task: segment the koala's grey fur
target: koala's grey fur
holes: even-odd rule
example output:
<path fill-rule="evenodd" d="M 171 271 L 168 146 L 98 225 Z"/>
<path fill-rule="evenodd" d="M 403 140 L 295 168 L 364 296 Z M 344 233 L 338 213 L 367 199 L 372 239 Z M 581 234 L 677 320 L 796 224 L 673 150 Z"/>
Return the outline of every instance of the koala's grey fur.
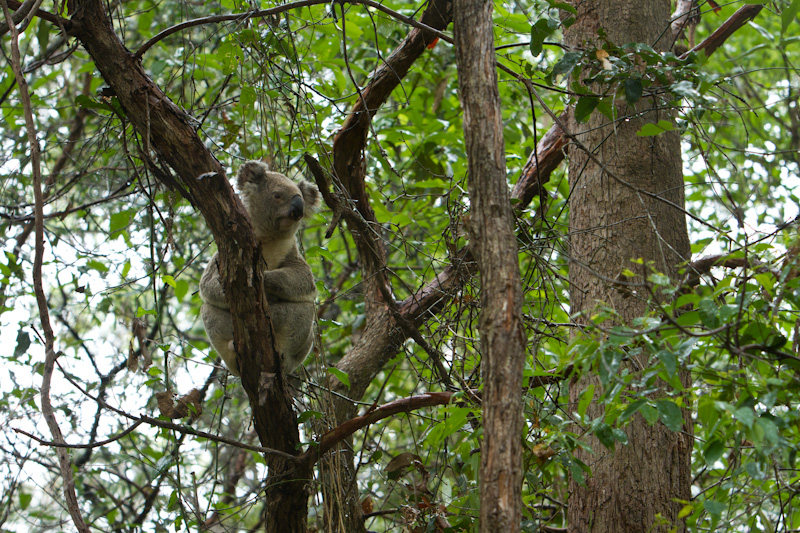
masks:
<path fill-rule="evenodd" d="M 301 364 L 310 351 L 313 340 L 314 302 L 316 291 L 313 275 L 308 264 L 299 252 L 295 235 L 304 219 L 311 216 L 319 203 L 319 192 L 314 185 L 306 181 L 294 182 L 282 174 L 270 171 L 267 165 L 258 161 L 247 161 L 239 170 L 236 180 L 240 195 L 254 227 L 256 237 L 259 242 L 263 259 L 263 286 L 267 299 L 275 336 L 275 346 L 282 359 L 282 371 L 288 374 Z M 241 375 L 234 343 L 230 308 L 220 280 L 216 253 L 205 269 L 200 284 L 200 295 L 203 302 L 201 314 L 207 335 L 214 349 L 220 354 L 229 370 L 235 376 Z"/>

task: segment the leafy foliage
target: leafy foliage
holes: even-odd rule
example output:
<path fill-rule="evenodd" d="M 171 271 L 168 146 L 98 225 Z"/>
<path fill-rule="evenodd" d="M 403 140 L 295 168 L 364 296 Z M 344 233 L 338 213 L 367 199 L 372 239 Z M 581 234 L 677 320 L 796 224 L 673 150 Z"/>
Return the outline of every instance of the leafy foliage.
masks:
<path fill-rule="evenodd" d="M 598 49 L 562 50 L 557 42 L 575 10 L 560 1 L 496 3 L 494 16 L 498 62 L 537 84 L 544 102 L 556 115 L 572 104 L 578 121 L 597 111 L 616 121 L 614 104 L 670 94 L 678 121 L 647 125 L 640 135 L 657 135 L 674 127 L 683 132 L 686 197 L 695 259 L 714 253 L 716 261 L 686 266 L 683 286 L 654 271 L 630 296 L 651 301 L 651 314 L 620 327 L 613 309 L 599 307 L 586 328 L 578 328 L 570 314 L 567 283 L 568 187 L 563 168 L 555 171 L 541 196 L 518 210 L 519 257 L 526 297 L 524 310 L 529 346 L 525 376 L 515 386 L 525 387 L 524 531 L 566 526 L 567 476 L 582 482 L 591 468 L 572 457 L 585 428 L 610 449 L 626 445 L 626 424 L 636 416 L 694 438 L 692 498 L 682 512 L 691 531 L 788 531 L 800 528 L 797 463 L 800 391 L 797 189 L 800 142 L 796 22 L 800 0 L 778 2 L 711 56 L 658 54 L 647 44 L 607 43 Z M 243 389 L 220 369 L 201 329 L 197 283 L 214 246 L 202 219 L 185 198 L 160 183 L 167 170 L 132 127 L 85 52 L 63 37 L 51 22 L 35 17 L 20 39 L 43 158 L 46 243 L 44 281 L 60 354 L 52 400 L 67 441 L 95 446 L 71 449 L 81 510 L 96 528 L 175 532 L 217 523 L 230 530 L 254 529 L 263 519 L 259 496 L 266 468 L 259 452 L 147 423 L 124 435 L 140 413 L 158 417 L 155 392 L 200 389 L 205 400 L 193 428 L 234 441 L 257 446 Z M 302 174 L 302 154 L 310 152 L 329 168 L 334 136 L 363 88 L 410 30 L 383 11 L 336 3 L 288 10 L 276 16 L 198 25 L 163 38 L 141 56 L 143 66 L 157 84 L 192 117 L 203 140 L 230 170 L 249 158 L 264 158 L 278 169 Z M 365 411 L 372 405 L 448 387 L 458 392 L 452 403 L 383 420 L 355 436 L 359 497 L 370 530 L 473 531 L 477 523 L 481 414 L 473 393 L 480 388 L 479 279 L 471 276 L 440 312 L 426 318 L 420 329 L 428 347 L 409 339 L 383 368 L 360 400 Z M 367 185 L 394 299 L 405 300 L 457 261 L 467 237 L 466 165 L 453 50 L 442 40 L 423 55 L 372 121 L 366 152 Z M 8 61 L 0 79 L 2 117 L 0 223 L 5 239 L 0 262 L 1 361 L 8 377 L 0 385 L 4 432 L 0 440 L 3 531 L 60 528 L 65 519 L 56 456 L 29 436 L 50 440 L 39 410 L 43 344 L 33 292 L 32 167 L 21 104 Z M 350 388 L 350 375 L 333 366 L 358 342 L 369 319 L 354 237 L 346 226 L 325 237 L 333 213 L 323 210 L 303 231 L 304 250 L 318 281 L 318 339 L 297 391 L 303 441 L 314 442 L 333 425 L 328 375 Z M 167 3 L 131 0 L 113 5 L 115 30 L 131 51 L 178 21 L 251 10 L 249 2 Z M 516 79 L 500 76 L 510 186 L 553 122 Z M 579 372 L 597 373 L 603 390 L 589 390 L 577 406 L 567 403 L 569 378 Z M 328 524 L 320 474 L 309 517 L 322 531 Z M 737 6 L 724 6 L 719 15 L 704 13 L 699 38 L 713 30 Z M 573 71 L 608 88 L 602 95 L 566 81 Z M 411 17 L 419 6 L 397 1 L 383 4 Z M 695 412 L 693 434 L 683 426 L 681 407 Z M 587 415 L 592 398 L 604 406 L 601 417 Z M 691 369 L 691 384 L 677 380 L 677 368 Z M 144 323 L 145 335 L 135 335 L 134 319 Z M 636 372 L 622 362 L 634 359 L 642 363 Z M 667 389 L 664 397 L 651 396 L 656 386 Z"/>

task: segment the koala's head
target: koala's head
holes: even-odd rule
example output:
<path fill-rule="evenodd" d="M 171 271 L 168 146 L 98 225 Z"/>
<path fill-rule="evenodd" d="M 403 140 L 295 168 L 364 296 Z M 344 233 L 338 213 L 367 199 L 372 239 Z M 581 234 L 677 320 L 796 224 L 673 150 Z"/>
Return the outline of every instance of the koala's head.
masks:
<path fill-rule="evenodd" d="M 319 190 L 312 184 L 302 180 L 296 183 L 284 175 L 277 172 L 270 171 L 267 165 L 259 161 L 248 161 L 238 169 L 237 185 L 244 204 L 253 223 L 256 235 L 261 241 L 292 236 L 298 230 L 303 219 L 312 216 L 319 202 Z"/>

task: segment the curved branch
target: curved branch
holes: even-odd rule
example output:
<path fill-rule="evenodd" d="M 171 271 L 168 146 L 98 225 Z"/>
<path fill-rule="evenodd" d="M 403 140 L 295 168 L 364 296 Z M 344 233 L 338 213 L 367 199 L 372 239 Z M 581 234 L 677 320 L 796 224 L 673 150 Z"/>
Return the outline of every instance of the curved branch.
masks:
<path fill-rule="evenodd" d="M 453 400 L 455 393 L 451 392 L 431 392 L 423 394 L 399 399 L 385 404 L 372 410 L 361 416 L 349 420 L 324 434 L 318 442 L 298 457 L 298 460 L 312 464 L 329 451 L 337 444 L 350 436 L 357 431 L 378 421 L 399 413 L 408 412 L 418 409 L 438 405 L 446 405 Z"/>
<path fill-rule="evenodd" d="M 183 22 L 161 31 L 142 45 L 133 56 L 139 58 L 154 45 L 170 35 L 189 28 L 209 24 L 273 16 L 294 9 L 324 4 L 333 4 L 328 0 L 300 0 L 268 9 L 241 13 L 203 17 Z M 407 24 L 427 31 L 434 34 L 443 40 L 452 43 L 451 37 L 439 31 L 387 7 L 373 0 L 347 0 L 351 4 L 358 4 L 373 8 Z"/>

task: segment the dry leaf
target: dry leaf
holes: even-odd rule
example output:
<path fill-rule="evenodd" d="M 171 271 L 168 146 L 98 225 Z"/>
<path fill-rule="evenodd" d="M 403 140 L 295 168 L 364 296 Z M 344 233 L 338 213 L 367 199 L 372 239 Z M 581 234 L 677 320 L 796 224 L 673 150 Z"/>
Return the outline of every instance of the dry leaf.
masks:
<path fill-rule="evenodd" d="M 202 412 L 202 406 L 200 402 L 201 392 L 193 388 L 190 392 L 174 401 L 172 392 L 160 392 L 156 394 L 157 403 L 161 415 L 171 419 L 176 419 L 183 418 L 190 415 L 192 421 L 196 420 Z"/>
<path fill-rule="evenodd" d="M 602 63 L 603 69 L 612 71 L 613 67 L 609 60 L 609 55 L 607 51 L 603 49 L 596 50 L 596 55 L 597 59 Z"/>

